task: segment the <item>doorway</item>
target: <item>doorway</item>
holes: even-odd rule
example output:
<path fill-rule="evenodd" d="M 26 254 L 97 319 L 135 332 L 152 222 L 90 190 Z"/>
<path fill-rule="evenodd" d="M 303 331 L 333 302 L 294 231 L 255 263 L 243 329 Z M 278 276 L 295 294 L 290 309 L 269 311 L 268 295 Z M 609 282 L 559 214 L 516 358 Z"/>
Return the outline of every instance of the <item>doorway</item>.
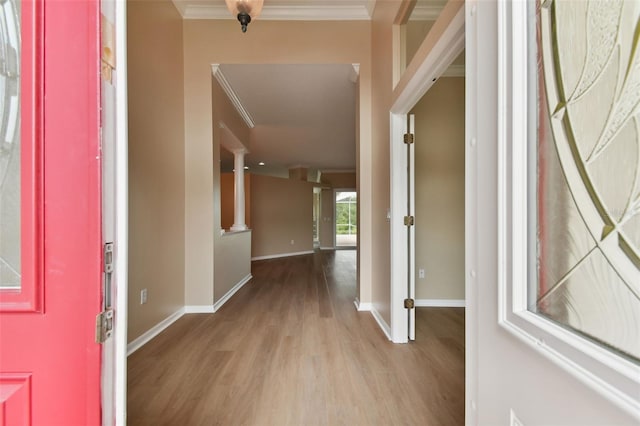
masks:
<path fill-rule="evenodd" d="M 411 302 L 415 302 L 415 277 L 421 277 L 420 268 L 412 261 L 415 255 L 415 245 L 412 240 L 414 220 L 415 178 L 414 156 L 407 153 L 406 142 L 413 147 L 408 115 L 461 53 L 465 47 L 465 7 L 456 8 L 451 1 L 432 29 L 435 33 L 422 43 L 403 75 L 401 63 L 404 59 L 402 43 L 395 40 L 397 46 L 394 50 L 394 68 L 398 80 L 390 112 L 390 149 L 391 207 L 390 211 L 391 229 L 391 341 L 398 343 L 408 343 L 411 333 L 415 334 L 415 317 Z M 476 337 L 468 321 L 465 321 L 465 401 L 473 400 L 475 380 L 469 378 L 475 372 L 467 348 L 472 347 Z M 465 270 L 472 264 L 475 253 L 469 241 L 469 217 L 468 210 L 470 190 L 465 187 L 463 215 L 467 232 L 462 248 Z M 468 277 L 463 275 L 464 296 L 463 305 L 474 296 Z M 397 31 L 408 17 L 402 15 L 397 22 L 396 35 L 400 35 L 403 30 Z M 467 423 L 473 423 L 474 416 L 467 406 L 466 415 Z M 465 307 L 465 316 L 471 316 L 474 308 L 472 304 L 469 310 Z M 461 123 L 469 123 L 465 112 Z M 468 169 L 468 163 L 463 169 L 463 177 Z M 468 186 L 468 178 L 464 177 L 463 182 Z M 425 267 L 425 278 L 429 272 Z M 466 69 L 465 64 L 458 69 Z M 416 133 L 415 141 L 420 137 Z"/>
<path fill-rule="evenodd" d="M 413 271 L 416 285 L 415 302 L 416 307 L 459 308 L 465 305 L 464 259 L 465 157 L 464 145 L 465 131 L 464 121 L 465 111 L 465 76 L 450 76 L 446 74 L 435 82 L 433 86 L 410 111 L 415 117 L 415 164 L 414 171 L 415 259 Z"/>
<path fill-rule="evenodd" d="M 415 253 L 414 235 L 414 178 L 413 155 L 407 155 L 407 146 L 415 146 L 405 135 L 410 133 L 407 116 L 439 78 L 463 51 L 465 44 L 465 24 L 464 7 L 456 10 L 452 8 L 443 19 L 447 21 L 444 25 L 438 25 L 438 33 L 432 39 L 438 40 L 428 49 L 420 49 L 399 81 L 391 108 L 390 128 L 392 136 L 390 141 L 391 167 L 391 305 L 391 338 L 394 343 L 408 343 L 415 327 L 414 310 L 405 308 L 405 299 L 410 299 L 415 303 L 415 272 L 415 263 L 412 261 Z M 398 53 L 395 59 L 396 63 L 401 60 Z"/>
<path fill-rule="evenodd" d="M 334 190 L 335 219 L 334 226 L 334 236 L 336 249 L 353 248 L 357 247 L 357 216 L 357 192 L 353 189 L 341 189 L 339 190 Z"/>

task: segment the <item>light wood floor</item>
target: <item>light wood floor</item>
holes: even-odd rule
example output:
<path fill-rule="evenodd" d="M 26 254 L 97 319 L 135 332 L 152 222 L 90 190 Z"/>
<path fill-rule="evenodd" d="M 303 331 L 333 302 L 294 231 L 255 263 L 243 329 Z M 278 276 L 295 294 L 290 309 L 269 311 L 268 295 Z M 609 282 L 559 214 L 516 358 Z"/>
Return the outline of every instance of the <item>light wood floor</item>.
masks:
<path fill-rule="evenodd" d="M 422 425 L 446 426 L 464 424 L 464 310 L 460 308 L 417 308 L 417 342 L 404 345 L 390 344 L 369 312 L 356 312 L 353 303 L 355 292 L 355 251 L 342 251 L 256 262 L 252 266 L 253 278 L 217 314 L 190 314 L 183 317 L 128 359 L 128 424 L 133 425 Z"/>

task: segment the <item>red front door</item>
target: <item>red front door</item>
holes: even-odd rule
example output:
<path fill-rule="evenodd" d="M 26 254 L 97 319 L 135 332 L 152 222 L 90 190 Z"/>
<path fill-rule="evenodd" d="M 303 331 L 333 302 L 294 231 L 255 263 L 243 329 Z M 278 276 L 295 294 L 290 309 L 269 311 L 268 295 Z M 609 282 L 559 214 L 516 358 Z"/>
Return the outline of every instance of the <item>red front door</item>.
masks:
<path fill-rule="evenodd" d="M 95 341 L 95 319 L 100 309 L 101 285 L 101 214 L 99 128 L 99 92 L 100 88 L 99 51 L 99 3 L 94 0 L 8 0 L 0 3 L 0 19 L 7 28 L 20 21 L 20 39 L 11 36 L 11 29 L 0 31 L 0 78 L 0 102 L 2 106 L 0 117 L 0 193 L 0 425 L 96 425 L 100 423 L 100 346 Z M 19 158 L 19 200 L 14 206 L 7 186 L 11 183 L 11 158 Z M 19 119 L 9 113 L 12 103 L 11 84 L 17 77 L 19 81 Z M 18 123 L 19 136 L 8 142 L 12 122 Z M 12 219 L 11 208 L 19 212 L 19 221 Z M 10 65 L 12 56 L 20 59 Z"/>

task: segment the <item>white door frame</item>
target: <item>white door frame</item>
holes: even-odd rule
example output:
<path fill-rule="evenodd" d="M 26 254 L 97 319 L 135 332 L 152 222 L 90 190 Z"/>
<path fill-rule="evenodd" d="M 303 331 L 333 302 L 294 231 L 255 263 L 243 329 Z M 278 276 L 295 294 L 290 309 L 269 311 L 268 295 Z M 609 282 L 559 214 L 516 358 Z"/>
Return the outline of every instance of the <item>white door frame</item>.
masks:
<path fill-rule="evenodd" d="M 404 219 L 407 212 L 408 198 L 407 188 L 408 180 L 414 178 L 406 176 L 407 161 L 406 148 L 403 139 L 407 124 L 407 115 L 438 78 L 465 48 L 465 8 L 463 7 L 454 15 L 445 19 L 449 20 L 441 36 L 424 56 L 412 75 L 395 95 L 390 114 L 390 151 L 391 225 L 390 229 L 391 253 L 391 336 L 393 343 L 408 343 L 409 328 L 407 312 L 404 306 L 404 300 L 407 296 L 408 256 L 408 239 Z M 413 60 L 420 60 L 417 53 Z M 412 69 L 413 63 L 407 69 Z M 415 173 L 412 167 L 411 174 Z"/>
<path fill-rule="evenodd" d="M 128 174 L 128 77 L 127 66 L 127 2 L 121 1 L 116 1 L 116 20 L 115 24 L 116 40 L 116 62 L 119 68 L 117 72 L 118 83 L 116 89 L 116 216 L 117 266 L 115 273 L 115 278 L 117 283 L 116 310 L 116 327 L 114 335 L 116 342 L 116 355 L 115 366 L 116 378 L 115 425 L 120 426 L 126 426 L 127 400 L 127 353 L 128 303 L 128 190 L 129 183 Z"/>
<path fill-rule="evenodd" d="M 127 398 L 127 370 L 128 272 L 128 121 L 127 98 L 127 45 L 126 41 L 127 15 L 126 2 L 117 0 L 102 0 L 102 12 L 113 25 L 115 41 L 115 59 L 116 67 L 112 76 L 115 88 L 110 94 L 103 93 L 102 96 L 108 96 L 109 108 L 105 109 L 105 114 L 114 114 L 103 121 L 103 126 L 110 126 L 102 130 L 104 134 L 109 134 L 110 139 L 115 142 L 111 151 L 112 157 L 108 164 L 103 163 L 103 167 L 110 167 L 106 175 L 114 178 L 106 184 L 110 187 L 112 196 L 107 197 L 108 202 L 102 205 L 103 220 L 109 220 L 114 244 L 113 262 L 114 270 L 112 278 L 113 286 L 112 307 L 114 312 L 112 337 L 105 342 L 103 349 L 101 386 L 102 390 L 102 424 L 126 426 Z"/>

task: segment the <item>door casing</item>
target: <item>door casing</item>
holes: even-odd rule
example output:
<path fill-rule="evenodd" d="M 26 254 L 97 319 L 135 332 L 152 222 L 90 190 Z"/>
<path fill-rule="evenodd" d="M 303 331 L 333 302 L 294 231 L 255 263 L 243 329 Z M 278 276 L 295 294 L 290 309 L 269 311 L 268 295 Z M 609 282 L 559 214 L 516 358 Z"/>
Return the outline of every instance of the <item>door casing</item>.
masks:
<path fill-rule="evenodd" d="M 403 301 L 408 295 L 407 277 L 410 272 L 414 277 L 416 272 L 408 270 L 410 252 L 415 253 L 415 245 L 409 250 L 409 235 L 404 224 L 404 217 L 407 213 L 408 197 L 415 200 L 415 194 L 407 194 L 408 181 L 413 179 L 413 167 L 409 177 L 407 173 L 407 156 L 403 136 L 407 129 L 407 115 L 438 78 L 466 47 L 466 70 L 470 69 L 470 58 L 476 51 L 471 40 L 465 40 L 465 33 L 474 28 L 472 22 L 465 23 L 475 10 L 473 2 L 468 1 L 456 11 L 452 1 L 445 7 L 437 22 L 443 19 L 445 28 L 437 40 L 426 40 L 422 43 L 433 43 L 425 50 L 422 45 L 402 76 L 393 93 L 394 100 L 390 112 L 390 190 L 391 292 L 390 320 L 391 340 L 395 343 L 407 343 L 409 339 L 409 319 Z M 473 152 L 466 142 L 465 185 L 465 270 L 475 270 L 476 249 L 473 243 L 476 231 L 473 218 L 475 212 L 470 203 L 476 196 L 474 191 L 475 185 L 470 181 L 474 171 Z M 465 321 L 465 378 L 466 424 L 475 424 L 475 410 L 469 409 L 477 394 L 475 380 L 477 374 L 473 354 L 473 343 L 477 337 L 470 321 Z M 469 88 L 469 80 L 467 80 L 465 115 L 466 141 L 476 140 L 472 137 L 475 127 L 473 122 L 475 101 L 473 88 Z M 474 310 L 472 281 L 473 277 L 465 273 L 465 295 L 467 311 Z M 401 59 L 397 54 L 395 61 Z"/>

